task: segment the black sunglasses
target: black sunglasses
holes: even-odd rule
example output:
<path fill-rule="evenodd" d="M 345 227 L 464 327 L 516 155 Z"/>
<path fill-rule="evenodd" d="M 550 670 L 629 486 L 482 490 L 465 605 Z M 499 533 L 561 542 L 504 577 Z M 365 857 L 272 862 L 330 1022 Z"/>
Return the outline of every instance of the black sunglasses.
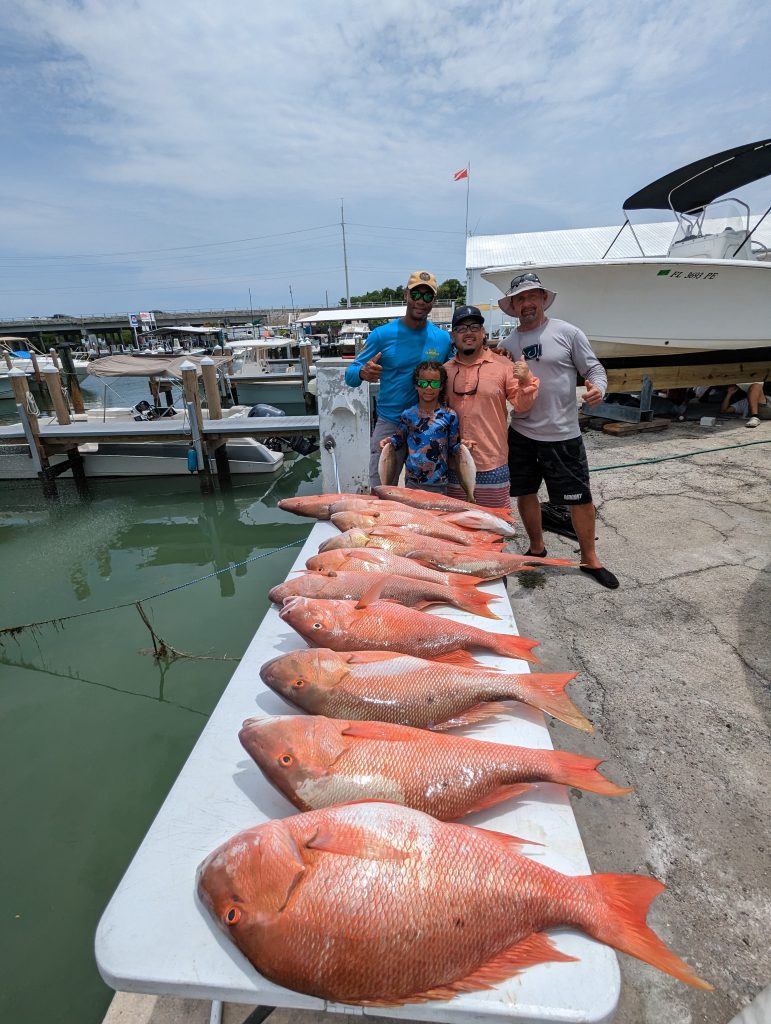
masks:
<path fill-rule="evenodd" d="M 414 288 L 409 293 L 413 301 L 418 301 L 422 299 L 425 303 L 433 303 L 435 296 L 432 290 L 423 290 L 418 288 Z"/>
<path fill-rule="evenodd" d="M 534 273 L 530 272 L 518 276 L 511 280 L 510 288 L 515 288 L 524 283 L 535 283 L 542 287 L 539 277 Z"/>
<path fill-rule="evenodd" d="M 442 384 L 441 380 L 431 380 L 419 379 L 416 383 L 417 387 L 424 389 L 429 387 L 432 389 L 437 390 L 441 388 Z"/>
<path fill-rule="evenodd" d="M 479 386 L 481 371 L 481 367 L 482 363 L 481 362 L 477 364 L 477 376 L 475 385 L 471 390 L 463 391 L 457 391 L 456 384 L 458 374 L 456 373 L 453 379 L 453 394 L 460 396 L 470 396 L 476 394 Z"/>

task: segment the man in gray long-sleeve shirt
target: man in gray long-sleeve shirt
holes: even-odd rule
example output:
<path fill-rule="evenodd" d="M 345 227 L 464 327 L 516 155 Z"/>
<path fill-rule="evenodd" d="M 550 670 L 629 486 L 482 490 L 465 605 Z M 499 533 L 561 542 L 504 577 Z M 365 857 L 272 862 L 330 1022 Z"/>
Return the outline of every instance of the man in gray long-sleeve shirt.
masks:
<path fill-rule="evenodd" d="M 539 398 L 528 413 L 512 413 L 509 431 L 509 466 L 512 495 L 517 497 L 519 511 L 530 541 L 529 555 L 546 555 L 542 528 L 541 511 L 537 493 L 542 482 L 546 483 L 550 502 L 569 506 L 573 525 L 581 550 L 581 569 L 607 588 L 614 589 L 619 585 L 617 578 L 599 561 L 595 548 L 595 510 L 590 490 L 588 464 L 579 425 L 576 398 L 577 372 L 586 379 L 586 404 L 595 405 L 601 402 L 607 387 L 607 377 L 583 332 L 567 322 L 547 317 L 545 313 L 557 294 L 544 288 L 536 273 L 523 273 L 512 280 L 510 289 L 498 304 L 504 312 L 519 319 L 519 327 L 497 346 L 509 353 L 515 361 L 523 356 L 540 382 Z"/>

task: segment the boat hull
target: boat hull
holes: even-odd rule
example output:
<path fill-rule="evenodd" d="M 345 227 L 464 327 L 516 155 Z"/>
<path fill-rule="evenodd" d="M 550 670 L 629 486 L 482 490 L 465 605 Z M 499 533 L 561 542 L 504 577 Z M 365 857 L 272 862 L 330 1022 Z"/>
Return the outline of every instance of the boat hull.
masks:
<path fill-rule="evenodd" d="M 305 400 L 302 383 L 286 381 L 266 382 L 251 382 L 247 379 L 233 376 L 229 379 L 236 389 L 239 404 L 250 406 L 257 404 L 269 404 L 281 409 L 289 416 L 307 415 L 308 411 Z"/>
<path fill-rule="evenodd" d="M 190 475 L 187 464 L 188 445 L 183 443 L 154 443 L 150 444 L 110 442 L 80 446 L 86 477 L 162 477 Z M 272 451 L 260 443 L 230 442 L 227 446 L 230 473 L 234 475 L 251 475 L 275 472 L 283 465 L 284 453 Z M 32 461 L 25 446 L 0 446 L 0 479 L 34 479 L 36 475 Z M 51 456 L 51 465 L 55 467 L 65 456 Z M 216 473 L 216 461 L 211 459 L 211 469 Z M 67 471 L 62 477 L 71 477 L 71 472 Z"/>
<path fill-rule="evenodd" d="M 677 260 L 659 259 L 613 260 L 566 264 L 529 265 L 483 271 L 482 276 L 505 292 L 517 272 L 536 272 L 544 285 L 558 294 L 549 314 L 576 324 L 586 333 L 599 359 L 659 356 L 672 357 L 698 352 L 746 351 L 771 347 L 771 262 L 727 260 Z"/>

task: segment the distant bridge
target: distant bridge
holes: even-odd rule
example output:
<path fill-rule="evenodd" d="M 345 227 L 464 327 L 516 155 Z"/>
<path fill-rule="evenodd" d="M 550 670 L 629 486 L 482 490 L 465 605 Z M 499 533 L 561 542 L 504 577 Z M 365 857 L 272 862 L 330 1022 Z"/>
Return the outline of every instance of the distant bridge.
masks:
<path fill-rule="evenodd" d="M 80 346 L 89 334 L 100 336 L 109 343 L 121 344 L 123 332 L 131 332 L 129 313 L 89 314 L 81 316 L 56 315 L 49 317 L 34 317 L 0 320 L 0 336 L 25 338 L 38 348 L 46 350 L 57 343 L 67 342 Z M 189 325 L 227 328 L 248 325 L 254 320 L 266 325 L 288 326 L 289 322 L 319 310 L 319 306 L 290 308 L 280 307 L 253 309 L 221 309 L 173 311 L 152 310 L 157 329 Z M 432 313 L 432 321 L 447 322 L 451 317 L 451 306 L 436 305 Z M 361 309 L 363 317 L 368 309 L 381 303 L 353 304 L 351 309 Z"/>

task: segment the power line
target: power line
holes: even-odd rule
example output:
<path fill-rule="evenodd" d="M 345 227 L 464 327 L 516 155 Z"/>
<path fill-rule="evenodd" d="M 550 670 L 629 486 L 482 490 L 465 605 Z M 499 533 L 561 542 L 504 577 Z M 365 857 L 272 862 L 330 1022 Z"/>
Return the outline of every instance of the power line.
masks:
<path fill-rule="evenodd" d="M 314 227 L 231 240 L 205 243 L 201 243 L 194 245 L 105 253 L 72 254 L 56 256 L 0 256 L 0 259 L 16 259 L 20 260 L 47 259 L 55 260 L 93 258 L 101 259 L 122 256 L 143 255 L 157 253 L 170 252 L 237 244 L 312 232 L 338 226 L 335 224 L 325 224 Z"/>

